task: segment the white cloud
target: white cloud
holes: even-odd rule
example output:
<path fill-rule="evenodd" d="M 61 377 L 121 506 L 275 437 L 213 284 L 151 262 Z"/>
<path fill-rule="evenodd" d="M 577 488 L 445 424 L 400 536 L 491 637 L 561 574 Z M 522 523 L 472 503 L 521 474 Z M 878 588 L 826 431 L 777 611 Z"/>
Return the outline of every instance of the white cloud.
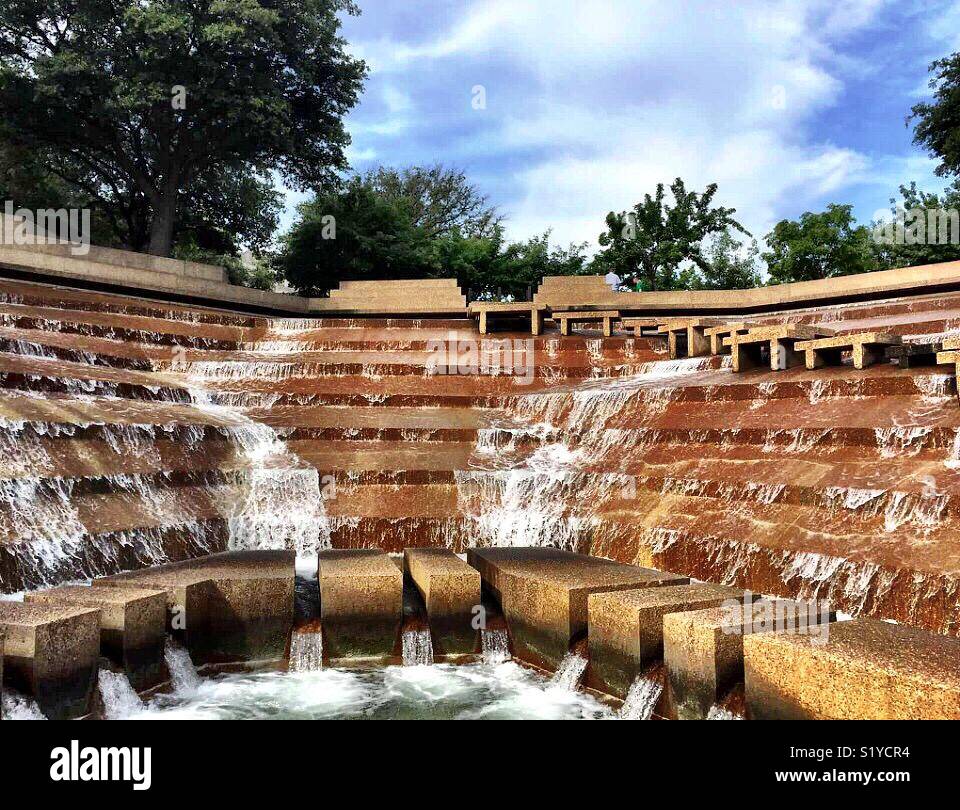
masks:
<path fill-rule="evenodd" d="M 372 154 L 388 164 L 416 154 L 418 160 L 477 166 L 500 187 L 512 235 L 520 239 L 553 226 L 556 241 L 595 240 L 607 210 L 628 208 L 657 184 L 681 176 L 698 191 L 711 181 L 720 184 L 719 203 L 738 207 L 738 217 L 759 236 L 777 220 L 822 197 L 868 183 L 878 186 L 913 167 L 836 145 L 814 130 L 816 117 L 840 101 L 847 79 L 867 75 L 874 68 L 842 48 L 846 38 L 864 31 L 882 12 L 899 13 L 892 0 L 748 0 L 736 4 L 711 0 L 665 3 L 648 0 L 475 0 L 462 3 L 464 11 L 435 33 L 404 38 L 399 26 L 374 26 L 366 37 L 360 19 L 350 47 L 372 65 L 371 93 L 377 112 L 350 120 L 358 155 Z M 466 103 L 471 86 L 485 86 L 490 108 L 478 113 Z M 451 80 L 464 84 L 459 108 L 438 108 Z M 381 0 L 386 6 L 368 11 L 372 22 L 390 20 L 390 0 Z"/>

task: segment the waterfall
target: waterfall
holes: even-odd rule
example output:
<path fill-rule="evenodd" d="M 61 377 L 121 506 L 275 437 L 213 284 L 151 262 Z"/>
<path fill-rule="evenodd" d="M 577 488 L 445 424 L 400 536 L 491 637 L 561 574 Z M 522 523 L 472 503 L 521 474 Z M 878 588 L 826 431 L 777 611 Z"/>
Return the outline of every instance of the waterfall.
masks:
<path fill-rule="evenodd" d="M 2 696 L 2 705 L 0 705 L 0 717 L 4 720 L 47 720 L 41 711 L 35 701 L 15 691 L 5 687 Z"/>
<path fill-rule="evenodd" d="M 717 368 L 718 359 L 707 357 L 645 362 L 632 377 L 587 382 L 566 391 L 549 391 L 506 397 L 506 406 L 516 422 L 480 429 L 470 469 L 455 471 L 459 510 L 473 523 L 470 543 L 489 546 L 548 546 L 577 550 L 596 523 L 595 511 L 606 501 L 636 490 L 633 477 L 614 473 L 585 472 L 588 463 L 614 451 L 624 458 L 623 437 L 606 428 L 607 421 L 637 402 L 646 412 L 665 408 L 680 389 L 668 381 Z M 535 449 L 524 458 L 518 458 L 529 444 Z M 629 440 L 636 441 L 638 432 L 633 432 Z M 729 366 L 729 357 L 719 362 Z"/>
<path fill-rule="evenodd" d="M 579 686 L 588 664 L 588 660 L 575 652 L 567 652 L 550 681 L 551 687 L 567 691 L 576 691 Z"/>
<path fill-rule="evenodd" d="M 736 715 L 732 712 L 716 704 L 710 707 L 706 720 L 742 720 L 745 719 L 741 716 Z"/>
<path fill-rule="evenodd" d="M 433 665 L 434 657 L 431 635 L 429 629 L 404 630 L 402 637 L 402 658 L 404 666 L 412 666 Z"/>
<path fill-rule="evenodd" d="M 506 630 L 482 630 L 481 635 L 482 651 L 484 664 L 497 665 L 510 660 L 511 656 L 509 648 L 509 636 Z"/>
<path fill-rule="evenodd" d="M 116 720 L 125 718 L 144 710 L 144 704 L 124 673 L 101 669 L 98 676 L 99 690 L 102 699 L 104 718 L 110 720 Z"/>
<path fill-rule="evenodd" d="M 650 720 L 663 691 L 665 682 L 663 669 L 659 667 L 657 671 L 637 677 L 631 685 L 619 713 L 620 719 L 631 720 Z"/>
<path fill-rule="evenodd" d="M 165 661 L 169 672 L 174 693 L 193 692 L 201 685 L 202 680 L 196 670 L 188 651 L 173 639 L 168 637 L 165 646 Z"/>
<path fill-rule="evenodd" d="M 289 665 L 289 672 L 305 672 L 322 670 L 323 650 L 322 634 L 319 629 L 307 628 L 295 629 L 292 635 Z"/>
<path fill-rule="evenodd" d="M 270 426 L 253 421 L 241 413 L 212 403 L 206 392 L 191 390 L 197 407 L 212 414 L 231 417 L 235 424 L 225 431 L 248 465 L 242 474 L 236 497 L 225 506 L 230 533 L 230 549 L 294 549 L 299 557 L 316 556 L 318 549 L 330 547 L 330 526 L 323 507 L 319 471 L 301 461 Z"/>

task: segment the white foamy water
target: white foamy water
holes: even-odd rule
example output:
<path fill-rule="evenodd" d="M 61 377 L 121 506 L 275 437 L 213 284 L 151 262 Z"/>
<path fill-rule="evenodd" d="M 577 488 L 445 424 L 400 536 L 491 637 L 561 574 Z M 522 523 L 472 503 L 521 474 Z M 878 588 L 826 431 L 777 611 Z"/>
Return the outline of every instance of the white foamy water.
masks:
<path fill-rule="evenodd" d="M 570 691 L 577 689 L 588 665 L 587 659 L 575 653 L 567 653 L 564 657 L 550 681 L 551 685 L 557 688 Z"/>
<path fill-rule="evenodd" d="M 206 392 L 193 390 L 191 394 L 199 408 L 212 414 L 231 417 L 236 424 L 225 432 L 238 447 L 250 466 L 244 470 L 236 498 L 223 506 L 230 526 L 230 549 L 293 549 L 299 557 L 313 557 L 319 549 L 330 547 L 330 525 L 324 510 L 319 470 L 303 462 L 291 452 L 273 429 L 222 406 L 212 405 Z"/>
<path fill-rule="evenodd" d="M 4 720 L 47 720 L 34 700 L 5 687 L 2 696 L 2 704 L 0 704 L 0 717 Z"/>
<path fill-rule="evenodd" d="M 157 695 L 136 719 L 609 719 L 614 716 L 608 708 L 587 694 L 555 688 L 550 681 L 532 671 L 510 662 L 497 665 L 480 664 L 401 667 L 354 671 L 331 669 L 300 673 L 268 672 L 224 675 L 206 679 L 190 694 Z"/>
<path fill-rule="evenodd" d="M 645 677 L 638 677 L 631 685 L 618 715 L 620 719 L 631 720 L 650 720 L 657 704 L 663 691 L 664 685 L 662 679 Z"/>
<path fill-rule="evenodd" d="M 511 656 L 509 648 L 509 634 L 504 630 L 483 630 L 481 633 L 481 639 L 483 659 L 484 663 L 493 665 L 503 663 L 510 660 Z"/>
<path fill-rule="evenodd" d="M 130 683 L 125 674 L 101 669 L 98 676 L 99 687 L 105 719 L 111 720 L 122 719 L 144 710 L 144 704 Z"/>
<path fill-rule="evenodd" d="M 402 635 L 402 658 L 404 666 L 423 666 L 433 664 L 434 656 L 430 631 L 425 629 L 404 631 Z"/>
<path fill-rule="evenodd" d="M 322 636 L 321 632 L 300 632 L 296 631 L 292 634 L 289 667 L 290 672 L 308 672 L 322 670 L 323 651 Z"/>
<path fill-rule="evenodd" d="M 189 694 L 196 691 L 200 687 L 202 680 L 198 674 L 188 651 L 173 639 L 168 638 L 165 647 L 165 661 L 169 671 L 171 684 L 175 693 Z"/>
<path fill-rule="evenodd" d="M 724 708 L 715 704 L 710 709 L 707 715 L 707 720 L 743 720 L 744 718 L 738 715 L 736 715 Z"/>

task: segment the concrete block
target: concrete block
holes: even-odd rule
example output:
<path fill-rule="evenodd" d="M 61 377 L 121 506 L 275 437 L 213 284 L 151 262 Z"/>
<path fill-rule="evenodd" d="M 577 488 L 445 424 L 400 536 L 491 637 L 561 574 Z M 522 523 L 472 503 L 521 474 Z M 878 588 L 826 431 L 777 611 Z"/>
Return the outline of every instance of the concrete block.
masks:
<path fill-rule="evenodd" d="M 468 562 L 479 570 L 484 584 L 500 602 L 511 632 L 516 656 L 534 665 L 547 669 L 556 669 L 573 640 L 587 632 L 587 598 L 592 593 L 689 583 L 688 577 L 613 562 L 608 560 L 547 548 L 475 548 L 468 550 Z"/>
<path fill-rule="evenodd" d="M 346 549 L 319 552 L 319 578 L 322 623 L 324 634 L 325 654 L 328 658 L 387 657 L 394 652 L 402 620 L 403 575 L 399 567 L 382 550 Z"/>
<path fill-rule="evenodd" d="M 802 635 L 764 634 L 744 637 L 745 686 L 748 717 L 755 719 L 960 719 L 960 640 L 905 626 L 864 618 L 831 624 L 829 636 L 822 644 Z"/>
<path fill-rule="evenodd" d="M 744 639 L 762 633 L 795 631 L 795 623 L 785 620 L 788 616 L 801 616 L 812 625 L 811 631 L 821 635 L 828 629 L 815 623 L 832 621 L 833 613 L 816 613 L 810 603 L 776 599 L 755 601 L 750 607 L 729 605 L 666 615 L 663 622 L 664 654 L 672 707 L 678 719 L 705 719 L 712 706 L 744 678 Z"/>
<path fill-rule="evenodd" d="M 435 655 L 474 653 L 477 649 L 478 631 L 473 627 L 474 607 L 481 605 L 481 580 L 479 572 L 448 549 L 434 548 L 410 548 L 404 550 L 404 569 L 424 599 L 429 619 Z"/>
<path fill-rule="evenodd" d="M 0 630 L 5 636 L 3 655 L 3 679 L 8 686 L 34 698 L 43 713 L 50 719 L 70 719 L 88 714 L 97 674 L 100 648 L 100 611 L 96 609 L 56 604 L 36 604 L 0 601 Z"/>
<path fill-rule="evenodd" d="M 145 691 L 167 681 L 168 675 L 164 661 L 167 617 L 167 599 L 165 591 L 139 588 L 67 586 L 25 594 L 25 602 L 41 604 L 52 603 L 96 608 L 101 611 L 101 654 L 123 669 L 135 691 Z"/>
<path fill-rule="evenodd" d="M 220 553 L 97 580 L 98 585 L 135 585 L 160 588 L 167 592 L 171 632 L 184 637 L 184 642 L 196 663 L 226 663 L 282 660 L 285 656 L 294 617 L 295 552 L 286 550 L 246 550 Z"/>
<path fill-rule="evenodd" d="M 167 618 L 167 631 L 182 643 L 196 664 L 208 663 L 208 646 L 211 641 L 209 613 L 217 601 L 216 586 L 209 576 L 200 571 L 176 568 L 172 566 L 160 566 L 93 580 L 93 585 L 99 587 L 127 588 L 134 587 L 162 590 L 166 596 Z"/>
<path fill-rule="evenodd" d="M 690 584 L 590 594 L 588 598 L 588 632 L 590 660 L 587 681 L 588 686 L 623 699 L 637 676 L 645 669 L 663 656 L 663 631 L 664 617 L 672 613 L 719 606 L 725 600 L 740 600 L 743 595 L 743 590 L 709 583 Z"/>

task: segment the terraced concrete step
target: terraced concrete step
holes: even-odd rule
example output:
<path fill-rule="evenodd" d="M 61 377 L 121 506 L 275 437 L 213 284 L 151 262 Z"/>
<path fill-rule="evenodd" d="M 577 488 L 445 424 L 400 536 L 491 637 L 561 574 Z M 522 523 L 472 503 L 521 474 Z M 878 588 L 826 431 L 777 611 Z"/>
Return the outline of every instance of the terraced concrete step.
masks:
<path fill-rule="evenodd" d="M 778 599 L 759 599 L 753 602 L 741 595 L 739 600 L 697 610 L 671 613 L 663 617 L 663 644 L 670 694 L 670 702 L 674 719 L 708 719 L 711 710 L 742 682 L 744 677 L 744 638 L 757 633 L 788 634 L 802 633 L 820 640 L 827 638 L 832 630 L 835 615 L 826 604 L 804 603 Z"/>
<path fill-rule="evenodd" d="M 404 429 L 477 429 L 491 425 L 498 418 L 502 418 L 502 413 L 486 410 L 441 407 L 429 409 L 403 407 L 389 408 L 380 407 L 375 408 L 305 407 L 286 406 L 269 409 L 250 408 L 248 415 L 252 418 L 276 428 L 331 428 L 382 429 L 386 427 Z"/>
<path fill-rule="evenodd" d="M 688 583 L 658 587 L 590 594 L 588 598 L 588 614 L 589 664 L 587 685 L 622 699 L 626 698 L 632 684 L 646 669 L 663 657 L 665 619 L 670 614 L 718 606 L 726 601 L 743 599 L 743 590 L 707 583 Z"/>
<path fill-rule="evenodd" d="M 87 478 L 98 479 L 115 476 L 173 476 L 222 471 L 227 472 L 249 468 L 250 462 L 238 444 L 225 438 L 217 431 L 215 436 L 203 435 L 201 440 L 173 433 L 141 441 L 136 437 L 114 436 L 104 437 L 102 428 L 91 428 L 58 437 L 35 434 L 27 427 L 24 433 L 0 434 L 0 445 L 5 451 L 0 457 L 0 482 L 28 478 L 38 480 L 58 478 L 70 481 Z"/>
<path fill-rule="evenodd" d="M 0 419 L 12 425 L 33 424 L 76 426 L 84 428 L 97 425 L 160 427 L 166 429 L 179 425 L 239 430 L 250 427 L 250 422 L 239 415 L 222 409 L 215 409 L 184 404 L 148 402 L 95 397 L 80 399 L 68 396 L 54 395 L 39 396 L 0 390 Z"/>
<path fill-rule="evenodd" d="M 758 592 L 828 599 L 838 610 L 890 618 L 944 633 L 955 632 L 960 616 L 955 596 L 960 590 L 958 533 L 954 530 L 938 533 L 937 545 L 930 545 L 930 533 L 919 526 L 906 525 L 891 533 L 878 526 L 865 528 L 857 515 L 834 517 L 821 510 L 790 509 L 774 506 L 743 507 L 672 496 L 664 500 L 652 496 L 634 512 L 606 516 L 591 530 L 590 549 L 595 553 L 665 569 L 682 570 L 704 580 L 731 582 Z M 792 523 L 799 516 L 804 526 Z"/>
<path fill-rule="evenodd" d="M 264 662 L 281 660 L 286 656 L 294 614 L 295 552 L 283 550 L 247 550 L 223 552 L 96 580 L 94 584 L 101 587 L 126 588 L 131 586 L 157 588 L 167 593 L 169 630 L 184 638 L 196 663 Z"/>
<path fill-rule="evenodd" d="M 172 319 L 216 323 L 235 326 L 262 327 L 266 324 L 266 319 L 240 314 L 227 310 L 154 301 L 135 296 L 127 296 L 39 283 L 0 279 L 0 301 L 37 306 L 56 306 L 77 310 L 109 311 L 121 314 L 130 314 Z"/>
<path fill-rule="evenodd" d="M 33 322 L 46 324 L 55 323 L 95 327 L 133 334 L 145 334 L 161 336 L 178 336 L 209 339 L 238 344 L 249 339 L 252 333 L 248 328 L 213 323 L 184 321 L 143 316 L 84 310 L 73 310 L 55 307 L 0 303 L 0 315 L 6 321 L 13 321 L 3 325 L 15 325 Z"/>
<path fill-rule="evenodd" d="M 191 401 L 189 387 L 181 380 L 171 375 L 111 368 L 67 361 L 0 352 L 0 388 L 40 391 L 56 391 L 58 387 L 72 394 L 93 395 L 187 403 Z"/>

